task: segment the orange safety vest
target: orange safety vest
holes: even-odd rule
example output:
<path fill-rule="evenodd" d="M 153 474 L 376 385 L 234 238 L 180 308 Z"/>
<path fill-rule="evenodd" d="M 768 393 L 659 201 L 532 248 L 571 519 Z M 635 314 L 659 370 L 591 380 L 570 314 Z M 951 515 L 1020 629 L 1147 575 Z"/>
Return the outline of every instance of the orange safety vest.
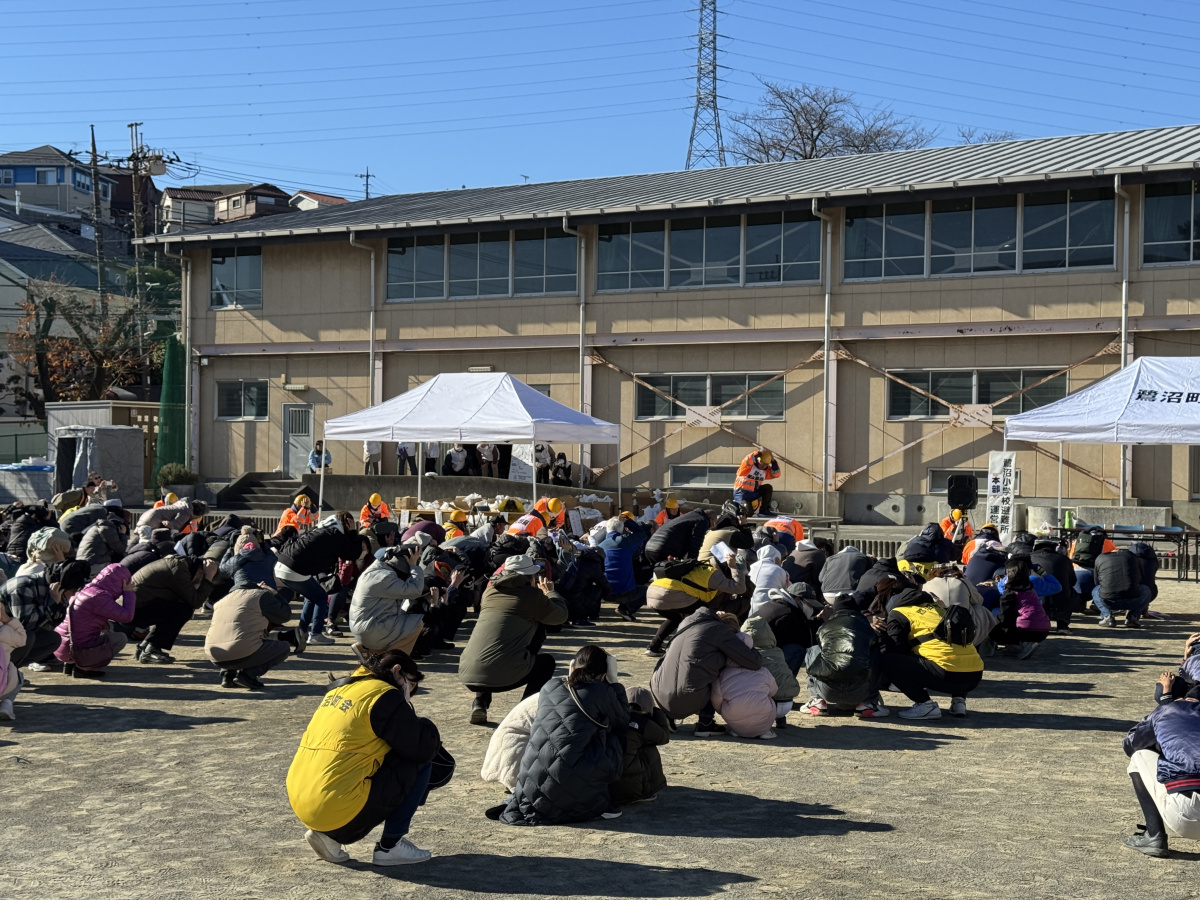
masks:
<path fill-rule="evenodd" d="M 566 519 L 566 511 L 565 507 L 557 516 L 552 515 L 548 509 L 549 498 L 538 499 L 533 509 L 537 512 L 541 513 L 543 518 L 547 523 L 553 520 L 556 527 L 561 528 L 564 526 Z"/>
<path fill-rule="evenodd" d="M 386 502 L 382 501 L 377 508 L 373 508 L 369 503 L 365 505 L 360 512 L 359 522 L 361 527 L 370 527 L 372 516 L 378 519 L 390 519 L 391 514 Z"/>
<path fill-rule="evenodd" d="M 293 506 L 289 506 L 282 514 L 277 527 L 276 533 L 286 526 L 293 526 L 299 531 L 303 531 L 311 527 L 314 523 L 314 517 L 311 509 L 301 508 L 297 509 Z"/>
<path fill-rule="evenodd" d="M 536 513 L 527 513 L 521 517 L 507 529 L 506 533 L 516 535 L 526 534 L 530 536 L 536 536 L 544 529 L 545 524 L 541 516 Z"/>
<path fill-rule="evenodd" d="M 774 529 L 778 532 L 785 531 L 793 535 L 796 541 L 804 540 L 805 535 L 805 531 L 801 522 L 793 519 L 777 519 L 770 520 L 765 523 L 765 527 L 769 527 Z"/>
<path fill-rule="evenodd" d="M 948 516 L 940 522 L 945 539 L 953 540 L 956 523 L 952 517 Z M 965 536 L 969 539 L 974 538 L 974 532 L 972 527 L 969 522 L 965 522 Z"/>
<path fill-rule="evenodd" d="M 677 509 L 674 516 L 668 514 L 668 510 L 664 508 L 656 517 L 655 521 L 657 526 L 662 526 L 668 521 L 674 518 L 677 518 L 681 511 Z"/>
<path fill-rule="evenodd" d="M 769 480 L 778 477 L 780 473 L 775 463 L 768 469 L 764 469 L 757 466 L 754 460 L 756 453 L 751 453 L 744 458 L 738 468 L 734 483 L 734 488 L 746 491 L 756 492 L 764 480 Z"/>

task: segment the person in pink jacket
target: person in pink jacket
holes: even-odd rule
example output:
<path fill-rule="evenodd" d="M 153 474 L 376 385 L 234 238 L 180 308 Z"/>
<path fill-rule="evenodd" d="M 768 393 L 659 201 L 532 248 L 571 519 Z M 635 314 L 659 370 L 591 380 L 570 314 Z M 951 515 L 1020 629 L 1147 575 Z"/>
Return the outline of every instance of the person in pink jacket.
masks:
<path fill-rule="evenodd" d="M 13 701 L 23 685 L 23 678 L 17 668 L 11 661 L 10 657 L 13 650 L 24 646 L 26 639 L 26 633 L 20 621 L 11 616 L 5 604 L 0 603 L 0 720 L 9 721 L 15 720 Z"/>
<path fill-rule="evenodd" d="M 104 666 L 86 670 L 76 663 L 71 650 L 72 641 L 77 647 L 90 647 L 95 645 L 103 633 L 108 632 L 109 659 L 116 656 L 128 641 L 125 635 L 110 628 L 109 622 L 126 623 L 131 621 L 135 612 L 136 595 L 131 585 L 131 573 L 121 564 L 109 564 L 73 597 L 67 616 L 55 630 L 63 639 L 55 655 L 64 665 L 64 673 L 80 678 L 104 676 Z"/>
<path fill-rule="evenodd" d="M 777 736 L 772 730 L 776 717 L 776 703 L 774 696 L 778 690 L 777 682 L 765 666 L 756 670 L 743 668 L 731 662 L 723 668 L 717 681 L 712 687 L 711 701 L 714 708 L 722 717 L 731 733 L 740 737 L 755 737 L 763 739 L 772 739 Z M 740 632 L 737 637 L 750 648 L 754 645 L 751 636 Z"/>

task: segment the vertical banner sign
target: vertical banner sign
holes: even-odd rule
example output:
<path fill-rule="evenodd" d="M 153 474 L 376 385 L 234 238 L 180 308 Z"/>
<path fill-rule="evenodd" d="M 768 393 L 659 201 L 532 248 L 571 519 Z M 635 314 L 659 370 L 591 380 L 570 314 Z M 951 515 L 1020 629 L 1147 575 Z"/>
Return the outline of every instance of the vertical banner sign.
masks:
<path fill-rule="evenodd" d="M 1000 540 L 1004 545 L 1009 542 L 1013 528 L 1013 520 L 1015 505 L 1016 453 L 1011 451 L 994 451 L 989 454 L 989 465 L 986 509 L 987 513 L 987 520 L 996 526 L 1000 534 Z"/>

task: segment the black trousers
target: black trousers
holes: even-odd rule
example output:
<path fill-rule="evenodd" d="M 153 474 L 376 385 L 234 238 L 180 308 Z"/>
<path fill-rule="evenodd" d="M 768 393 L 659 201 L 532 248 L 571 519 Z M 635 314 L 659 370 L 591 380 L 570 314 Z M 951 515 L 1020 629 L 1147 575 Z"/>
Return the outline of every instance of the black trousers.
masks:
<path fill-rule="evenodd" d="M 991 640 L 998 645 L 1004 645 L 1028 642 L 1040 643 L 1047 637 L 1048 631 L 1037 631 L 1005 625 L 999 625 L 993 629 L 990 635 Z"/>
<path fill-rule="evenodd" d="M 553 677 L 556 666 L 554 658 L 548 654 L 537 654 L 534 658 L 533 666 L 529 674 L 523 679 L 507 687 L 493 688 L 468 685 L 468 689 L 475 692 L 477 700 L 485 709 L 490 707 L 494 693 L 504 693 L 515 689 L 524 686 L 522 700 L 538 693 L 545 684 Z"/>
<path fill-rule="evenodd" d="M 656 614 L 665 620 L 657 630 L 649 645 L 649 649 L 656 650 L 661 650 L 664 642 L 676 631 L 683 619 L 698 609 L 701 604 L 699 600 L 689 606 L 677 609 L 661 610 L 653 610 Z"/>
<path fill-rule="evenodd" d="M 891 683 L 907 696 L 914 703 L 930 702 L 930 690 L 956 697 L 964 697 L 981 683 L 983 672 L 949 672 L 929 660 L 919 656 L 893 652 L 882 654 L 881 684 Z"/>
<path fill-rule="evenodd" d="M 159 650 L 170 651 L 184 625 L 193 617 L 194 611 L 190 604 L 171 598 L 156 598 L 137 602 L 135 614 L 131 623 L 135 627 L 143 627 L 156 626 L 152 642 Z"/>
<path fill-rule="evenodd" d="M 61 644 L 61 638 L 53 629 L 39 629 L 28 632 L 25 644 L 21 647 L 15 648 L 10 652 L 10 661 L 19 668 L 35 662 L 42 662 L 51 657 Z"/>

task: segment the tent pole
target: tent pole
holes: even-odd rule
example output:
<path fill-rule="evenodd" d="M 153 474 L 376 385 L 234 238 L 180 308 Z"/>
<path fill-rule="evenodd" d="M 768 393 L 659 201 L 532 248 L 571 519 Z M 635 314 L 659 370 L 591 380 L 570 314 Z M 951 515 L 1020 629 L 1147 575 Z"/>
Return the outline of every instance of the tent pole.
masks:
<path fill-rule="evenodd" d="M 531 442 L 531 487 L 532 491 L 531 502 L 529 509 L 532 511 L 537 501 L 537 492 L 538 494 L 537 481 L 536 442 Z"/>
<path fill-rule="evenodd" d="M 326 467 L 324 463 L 324 455 L 327 451 L 325 429 L 322 425 L 322 439 L 321 443 L 322 447 L 321 454 L 318 460 L 320 467 L 319 489 L 317 515 L 318 521 L 321 517 L 321 513 L 323 508 L 323 488 L 324 484 Z"/>
<path fill-rule="evenodd" d="M 618 440 L 617 449 L 617 461 L 616 465 L 617 473 L 617 508 L 618 515 L 622 510 L 622 489 L 621 466 L 621 444 Z M 620 437 L 620 425 L 618 422 L 618 434 Z"/>
<path fill-rule="evenodd" d="M 1062 504 L 1063 492 L 1063 442 L 1059 442 L 1058 477 L 1058 492 L 1057 515 L 1056 525 L 1061 527 L 1063 522 Z"/>
<path fill-rule="evenodd" d="M 424 474 L 424 469 L 427 459 L 427 447 L 425 441 L 418 441 L 417 445 L 420 458 L 418 462 L 417 485 L 418 492 L 417 496 L 418 508 L 420 508 L 422 501 L 422 490 Z"/>

